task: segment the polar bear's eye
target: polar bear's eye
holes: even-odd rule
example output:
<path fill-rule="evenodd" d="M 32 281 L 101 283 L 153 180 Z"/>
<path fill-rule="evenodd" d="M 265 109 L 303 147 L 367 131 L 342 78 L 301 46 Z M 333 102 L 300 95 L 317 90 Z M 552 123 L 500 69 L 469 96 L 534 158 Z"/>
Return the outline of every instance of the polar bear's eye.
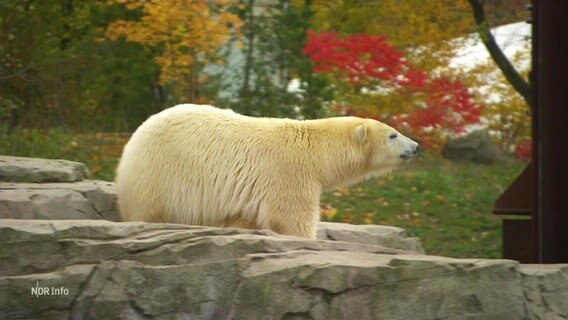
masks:
<path fill-rule="evenodd" d="M 399 136 L 395 133 L 392 134 L 388 137 L 391 139 L 395 139 Z"/>

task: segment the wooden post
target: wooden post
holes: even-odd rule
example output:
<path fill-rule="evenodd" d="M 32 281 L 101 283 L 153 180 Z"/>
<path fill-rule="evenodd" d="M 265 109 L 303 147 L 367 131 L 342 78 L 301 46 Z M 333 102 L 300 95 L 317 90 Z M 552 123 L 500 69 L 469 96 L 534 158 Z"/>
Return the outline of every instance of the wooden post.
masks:
<path fill-rule="evenodd" d="M 568 1 L 536 0 L 533 3 L 533 88 L 534 92 L 533 127 L 533 162 L 535 166 L 536 190 L 533 217 L 536 239 L 537 263 L 568 263 L 568 97 Z"/>

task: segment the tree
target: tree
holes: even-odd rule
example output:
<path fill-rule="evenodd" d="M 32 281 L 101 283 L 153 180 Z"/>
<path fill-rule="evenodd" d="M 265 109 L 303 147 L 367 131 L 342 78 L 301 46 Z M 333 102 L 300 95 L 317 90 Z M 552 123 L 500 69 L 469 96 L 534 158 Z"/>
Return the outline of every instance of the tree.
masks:
<path fill-rule="evenodd" d="M 398 127 L 406 128 L 424 144 L 433 147 L 439 146 L 443 133 L 454 134 L 463 132 L 467 125 L 478 123 L 480 119 L 481 107 L 473 102 L 466 87 L 458 80 L 429 74 L 415 67 L 406 59 L 404 54 L 390 45 L 385 37 L 360 34 L 341 37 L 335 33 L 312 33 L 308 33 L 308 42 L 303 52 L 310 57 L 314 64 L 313 71 L 331 75 L 337 89 L 336 101 L 338 109 L 347 114 L 371 117 L 394 124 Z"/>
<path fill-rule="evenodd" d="M 292 2 L 285 0 L 280 0 L 267 4 L 258 5 L 254 0 L 241 1 L 242 9 L 239 13 L 241 18 L 245 23 L 243 27 L 244 39 L 244 61 L 242 73 L 242 84 L 236 98 L 235 109 L 243 113 L 255 115 L 297 117 L 315 118 L 321 115 L 322 105 L 326 95 L 325 88 L 327 84 L 322 82 L 320 78 L 312 75 L 309 58 L 300 53 L 306 42 L 306 32 L 309 28 L 312 15 L 311 0 Z M 290 92 L 289 85 L 292 80 L 297 81 L 301 84 L 298 92 Z"/>
<path fill-rule="evenodd" d="M 319 32 L 336 32 L 342 35 L 351 34 L 388 35 L 390 44 L 399 49 L 409 51 L 407 58 L 412 60 L 414 64 L 427 71 L 446 65 L 448 59 L 453 56 L 454 45 L 448 41 L 472 31 L 473 24 L 467 2 L 463 1 L 437 0 L 428 1 L 416 0 L 387 0 L 355 1 L 331 0 L 329 1 L 315 1 L 314 8 L 315 12 L 313 30 Z"/>
<path fill-rule="evenodd" d="M 204 66 L 208 64 L 222 64 L 218 51 L 230 38 L 233 33 L 237 32 L 242 22 L 238 16 L 228 11 L 232 1 L 224 0 L 207 1 L 201 0 L 109 0 L 108 4 L 122 4 L 129 10 L 142 13 L 138 20 L 118 20 L 108 25 L 107 36 L 111 41 L 123 36 L 129 41 L 141 44 L 145 47 L 155 49 L 158 53 L 155 58 L 155 62 L 160 66 L 160 83 L 165 84 L 171 84 L 175 92 L 182 100 L 193 101 L 201 101 L 200 86 L 208 79 L 202 72 Z M 181 88 L 177 93 L 174 88 Z"/>
<path fill-rule="evenodd" d="M 0 96 L 4 102 L 0 102 L 8 112 L 2 114 L 8 121 L 0 121 L 0 125 L 7 125 L 10 130 L 20 127 L 35 127 L 42 128 L 65 125 L 69 129 L 85 131 L 94 129 L 102 131 L 129 130 L 136 126 L 150 114 L 154 113 L 162 103 L 157 82 L 158 70 L 149 54 L 133 43 L 100 41 L 109 22 L 119 16 L 125 16 L 125 9 L 118 7 L 109 7 L 96 0 L 73 1 L 69 0 L 55 1 L 43 1 L 24 0 L 20 1 L 0 1 L 0 30 L 3 35 L 0 39 Z"/>
<path fill-rule="evenodd" d="M 531 89 L 530 85 L 517 71 L 499 47 L 490 31 L 490 29 L 481 0 L 468 0 L 473 12 L 477 26 L 477 30 L 482 41 L 496 65 L 500 68 L 507 80 L 524 99 L 528 105 L 531 105 Z"/>
<path fill-rule="evenodd" d="M 314 7 L 316 12 L 315 17 L 314 30 L 319 32 L 328 31 L 333 31 L 343 34 L 356 34 L 363 33 L 371 35 L 388 35 L 392 45 L 399 48 L 405 48 L 435 43 L 454 38 L 470 30 L 473 25 L 471 19 L 467 16 L 468 10 L 467 4 L 463 1 L 441 0 L 424 1 L 420 0 L 387 0 L 355 1 L 331 0 L 329 1 L 315 1 Z"/>

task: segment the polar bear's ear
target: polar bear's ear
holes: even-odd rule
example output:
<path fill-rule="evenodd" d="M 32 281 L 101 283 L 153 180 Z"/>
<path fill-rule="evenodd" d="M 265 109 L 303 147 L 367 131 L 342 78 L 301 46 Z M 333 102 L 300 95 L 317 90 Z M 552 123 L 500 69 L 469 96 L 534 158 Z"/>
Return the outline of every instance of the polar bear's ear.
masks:
<path fill-rule="evenodd" d="M 366 137 L 367 133 L 367 129 L 365 123 L 358 125 L 355 130 L 355 135 L 357 140 L 359 141 L 363 141 Z"/>

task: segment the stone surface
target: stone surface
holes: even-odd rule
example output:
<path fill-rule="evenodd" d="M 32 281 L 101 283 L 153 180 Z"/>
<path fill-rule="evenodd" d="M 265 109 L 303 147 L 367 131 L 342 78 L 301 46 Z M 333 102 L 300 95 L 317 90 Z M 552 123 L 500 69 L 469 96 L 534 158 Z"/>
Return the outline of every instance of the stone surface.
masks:
<path fill-rule="evenodd" d="M 109 182 L 89 180 L 70 183 L 14 183 L 0 182 L 0 218 L 23 219 L 104 219 L 118 222 L 119 218 L 116 206 L 116 195 L 114 191 L 114 184 Z"/>
<path fill-rule="evenodd" d="M 442 154 L 445 158 L 456 161 L 466 161 L 481 164 L 489 164 L 506 160 L 504 153 L 500 150 L 491 139 L 487 130 L 479 130 L 462 137 L 450 140 L 443 146 Z"/>
<path fill-rule="evenodd" d="M 534 319 L 553 320 L 563 320 L 568 319 L 568 266 L 560 268 L 556 265 L 522 265 L 520 270 L 523 278 L 524 293 L 528 303 L 528 307 L 531 314 L 535 315 Z"/>
<path fill-rule="evenodd" d="M 424 253 L 424 251 L 418 238 L 408 237 L 404 229 L 390 226 L 370 225 L 355 225 L 342 223 L 328 222 L 320 222 L 318 225 L 317 238 L 321 240 L 332 240 L 383 246 L 398 249 Z"/>
<path fill-rule="evenodd" d="M 0 220 L 0 318 L 29 319 L 334 319 L 496 319 L 565 319 L 568 315 L 568 265 L 545 266 L 520 266 L 516 262 L 505 260 L 454 259 L 422 255 L 366 244 L 316 240 L 278 236 L 269 231 L 199 227 L 169 224 L 117 223 L 101 220 L 77 221 Z"/>
<path fill-rule="evenodd" d="M 72 182 L 79 181 L 90 178 L 90 174 L 86 166 L 82 163 L 65 160 L 57 160 L 36 158 L 16 157 L 0 155 L 0 181 L 13 182 L 31 182 L 35 183 L 50 182 Z"/>

